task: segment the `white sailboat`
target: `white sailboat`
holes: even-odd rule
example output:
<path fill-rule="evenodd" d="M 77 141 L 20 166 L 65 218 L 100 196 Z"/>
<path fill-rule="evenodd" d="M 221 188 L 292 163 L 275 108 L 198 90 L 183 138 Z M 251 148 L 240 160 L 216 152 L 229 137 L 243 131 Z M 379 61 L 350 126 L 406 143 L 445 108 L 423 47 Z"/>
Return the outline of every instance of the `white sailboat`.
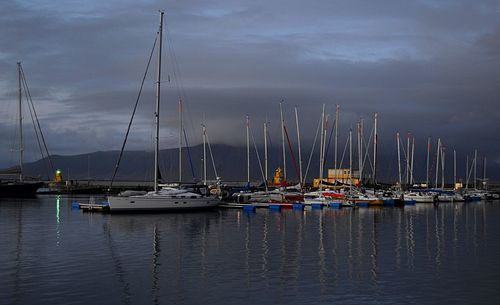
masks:
<path fill-rule="evenodd" d="M 150 211 L 163 210 L 170 211 L 183 210 L 206 209 L 216 207 L 220 202 L 219 198 L 206 196 L 186 190 L 164 186 L 160 188 L 158 184 L 159 172 L 158 166 L 159 148 L 159 115 L 160 95 L 161 73 L 161 60 L 163 21 L 164 12 L 160 12 L 159 44 L 158 55 L 158 67 L 156 100 L 155 123 L 156 133 L 155 140 L 154 190 L 145 194 L 125 196 L 121 195 L 108 197 L 109 208 L 111 212 L 126 211 Z"/>

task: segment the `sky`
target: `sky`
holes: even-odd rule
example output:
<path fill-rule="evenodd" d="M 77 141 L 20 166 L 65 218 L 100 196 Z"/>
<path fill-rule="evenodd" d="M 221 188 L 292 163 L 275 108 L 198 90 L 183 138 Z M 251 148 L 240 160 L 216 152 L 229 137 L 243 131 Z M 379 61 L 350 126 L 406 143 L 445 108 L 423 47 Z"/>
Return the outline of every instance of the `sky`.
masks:
<path fill-rule="evenodd" d="M 428 136 L 432 138 L 433 147 L 440 137 L 448 151 L 456 150 L 460 161 L 478 149 L 478 156 L 487 158 L 492 167 L 500 165 L 500 1 L 427 0 L 413 1 L 386 0 L 376 1 L 272 1 L 211 0 L 161 1 L 108 0 L 104 1 L 48 0 L 9 0 L 0 2 L 0 127 L 0 166 L 8 166 L 16 162 L 15 125 L 17 94 L 16 62 L 21 61 L 49 149 L 52 154 L 66 155 L 120 149 L 159 24 L 159 10 L 165 11 L 161 124 L 161 148 L 175 147 L 178 142 L 178 99 L 184 100 L 184 120 L 190 146 L 201 142 L 201 124 L 205 122 L 211 143 L 245 145 L 245 116 L 249 114 L 252 133 L 257 143 L 263 143 L 263 123 L 268 119 L 273 142 L 280 143 L 279 102 L 283 100 L 284 118 L 294 142 L 295 134 L 294 107 L 298 110 L 303 147 L 311 147 L 323 103 L 332 121 L 336 105 L 340 105 L 340 146 L 344 145 L 349 128 L 355 128 L 358 121 L 363 120 L 366 134 L 371 131 L 374 111 L 379 113 L 380 153 L 393 154 L 396 149 L 395 133 L 415 136 L 417 157 L 424 158 Z M 156 54 L 147 78 L 127 149 L 151 149 Z M 37 159 L 37 148 L 26 121 L 26 158 Z"/>

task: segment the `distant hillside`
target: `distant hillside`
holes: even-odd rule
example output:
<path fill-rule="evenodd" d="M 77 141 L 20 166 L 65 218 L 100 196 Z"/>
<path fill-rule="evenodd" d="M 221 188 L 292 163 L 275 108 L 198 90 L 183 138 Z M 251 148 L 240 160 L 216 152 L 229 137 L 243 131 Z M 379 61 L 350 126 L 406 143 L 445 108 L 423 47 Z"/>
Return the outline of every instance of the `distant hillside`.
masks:
<path fill-rule="evenodd" d="M 110 179 L 114 170 L 119 152 L 115 151 L 99 152 L 94 153 L 68 156 L 53 155 L 52 159 L 55 169 L 60 169 L 63 173 L 63 178 L 75 180 L 86 179 Z M 213 145 L 212 150 L 218 175 L 225 181 L 246 181 L 247 177 L 246 166 L 246 147 L 237 147 L 226 145 Z M 117 180 L 152 180 L 153 152 L 135 151 L 125 151 L 117 176 Z M 188 149 L 191 157 L 192 167 L 188 156 L 188 150 L 183 147 L 183 181 L 193 181 L 193 174 L 198 179 L 202 179 L 203 169 L 203 146 L 199 145 Z M 164 181 L 178 181 L 178 149 L 167 149 L 160 152 L 160 169 Z M 395 154 L 387 155 L 381 155 L 378 159 L 378 175 L 379 181 L 394 183 L 397 179 L 397 160 Z M 39 176 L 52 179 L 53 173 L 49 173 L 46 160 L 40 160 L 35 162 L 25 164 L 25 174 L 29 176 Z M 268 174 L 271 179 L 276 168 L 281 162 L 281 147 L 274 147 L 269 149 L 269 167 Z M 261 172 L 254 148 L 251 148 L 251 181 L 261 181 Z M 415 179 L 421 181 L 425 179 L 425 160 L 421 158 L 415 161 Z M 312 158 L 307 181 L 311 182 L 313 176 L 317 178 L 319 171 L 319 159 L 316 153 Z M 298 181 L 292 161 L 288 154 L 287 159 L 287 173 L 289 181 Z M 211 158 L 207 147 L 207 171 L 209 180 L 215 178 Z M 309 147 L 303 150 L 303 170 L 305 173 L 309 157 Z M 450 183 L 454 176 L 451 162 L 446 168 L 446 179 Z M 489 165 L 488 172 L 494 181 L 494 174 L 499 172 L 498 165 Z M 333 158 L 331 150 L 325 168 L 333 168 Z M 367 161 L 365 173 L 371 174 L 371 164 Z M 262 166 L 264 166 L 263 149 L 259 149 L 260 155 Z M 435 169 L 431 168 L 430 180 L 434 181 Z M 348 167 L 348 156 L 344 156 L 344 167 Z M 353 167 L 357 168 L 357 157 L 353 157 Z M 482 173 L 478 165 L 478 176 Z M 459 168 L 459 173 L 464 171 Z"/>

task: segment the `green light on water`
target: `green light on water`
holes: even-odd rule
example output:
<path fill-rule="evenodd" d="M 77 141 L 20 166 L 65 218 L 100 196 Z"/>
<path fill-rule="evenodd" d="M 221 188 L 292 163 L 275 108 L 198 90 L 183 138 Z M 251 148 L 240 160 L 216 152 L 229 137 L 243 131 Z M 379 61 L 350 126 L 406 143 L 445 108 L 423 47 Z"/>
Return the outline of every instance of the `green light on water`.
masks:
<path fill-rule="evenodd" d="M 56 221 L 58 225 L 60 222 L 60 195 L 56 195 Z"/>

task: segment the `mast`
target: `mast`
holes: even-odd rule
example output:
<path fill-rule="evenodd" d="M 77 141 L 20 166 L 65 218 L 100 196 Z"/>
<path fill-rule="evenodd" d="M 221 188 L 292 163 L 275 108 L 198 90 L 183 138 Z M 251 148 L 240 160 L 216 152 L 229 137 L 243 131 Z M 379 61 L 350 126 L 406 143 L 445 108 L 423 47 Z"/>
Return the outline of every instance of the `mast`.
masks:
<path fill-rule="evenodd" d="M 361 121 L 357 123 L 357 136 L 358 154 L 358 169 L 360 182 L 362 179 L 362 166 L 363 168 L 362 162 L 363 158 L 362 157 L 362 149 L 361 130 Z"/>
<path fill-rule="evenodd" d="M 268 179 L 268 155 L 267 138 L 268 134 L 267 125 L 267 118 L 266 121 L 264 124 L 264 171 L 265 171 L 264 173 L 266 184 L 267 187 Z"/>
<path fill-rule="evenodd" d="M 399 132 L 396 134 L 397 138 L 397 144 L 398 162 L 398 171 L 399 181 L 400 189 L 402 186 L 402 180 L 401 167 L 401 163 L 400 146 L 400 136 Z"/>
<path fill-rule="evenodd" d="M 247 179 L 248 185 L 250 182 L 250 156 L 249 131 L 249 117 L 247 114 L 246 119 L 246 133 L 247 151 Z"/>
<path fill-rule="evenodd" d="M 469 157 L 467 154 L 466 161 L 466 189 L 468 189 L 469 179 Z"/>
<path fill-rule="evenodd" d="M 487 189 L 486 185 L 487 187 L 486 172 L 486 155 L 483 159 L 483 189 L 485 190 Z"/>
<path fill-rule="evenodd" d="M 474 160 L 474 188 L 476 191 L 477 187 L 477 149 L 475 149 Z"/>
<path fill-rule="evenodd" d="M 445 167 L 445 148 L 443 145 L 441 148 L 441 188 L 444 189 L 445 183 L 445 171 L 444 173 Z"/>
<path fill-rule="evenodd" d="M 339 112 L 340 106 L 338 105 L 336 105 L 335 122 L 335 144 L 334 161 L 335 177 L 338 177 L 337 169 L 338 169 L 337 161 L 338 155 L 337 157 L 338 151 L 338 130 Z"/>
<path fill-rule="evenodd" d="M 302 167 L 301 148 L 300 134 L 299 123 L 297 107 L 295 107 L 296 128 L 297 132 L 297 139 L 299 164 L 299 176 L 300 174 L 299 181 L 302 188 L 303 178 Z"/>
<path fill-rule="evenodd" d="M 17 62 L 18 72 L 18 100 L 19 122 L 19 128 L 20 136 L 19 134 L 20 139 L 19 148 L 20 157 L 19 161 L 20 171 L 19 178 L 20 182 L 23 182 L 23 157 L 24 153 L 23 126 L 22 119 L 23 121 L 22 112 L 22 89 L 21 62 Z"/>
<path fill-rule="evenodd" d="M 182 99 L 179 99 L 179 145 L 178 151 L 179 155 L 179 182 L 183 181 L 182 180 L 182 142 L 183 144 L 182 135 L 183 129 L 182 110 L 183 112 L 182 105 Z"/>
<path fill-rule="evenodd" d="M 206 136 L 206 127 L 203 123 L 202 125 L 203 135 L 203 169 L 204 181 L 204 185 L 207 185 L 207 175 L 206 156 Z"/>
<path fill-rule="evenodd" d="M 163 21 L 164 12 L 160 10 L 160 17 L 159 38 L 158 61 L 158 68 L 156 92 L 156 101 L 155 122 L 155 126 L 156 130 L 155 141 L 154 166 L 154 192 L 158 192 L 159 162 L 159 119 L 160 103 L 160 99 L 161 67 L 162 43 Z"/>
<path fill-rule="evenodd" d="M 411 158 L 411 162 L 410 169 L 411 167 L 410 176 L 410 185 L 413 185 L 413 181 L 414 179 L 413 175 L 414 167 L 414 153 L 415 143 L 415 139 L 416 138 L 412 137 L 412 145 Z"/>
<path fill-rule="evenodd" d="M 362 182 L 363 175 L 364 171 L 364 154 L 363 150 L 364 140 L 364 121 L 362 118 L 360 121 L 360 152 L 361 156 L 360 157 L 361 163 L 360 182 Z"/>
<path fill-rule="evenodd" d="M 324 139 L 325 119 L 325 104 L 323 104 L 322 111 L 321 122 L 321 126 L 320 145 L 320 164 L 319 173 L 320 177 L 319 186 L 320 190 L 322 189 L 323 169 L 324 155 Z"/>
<path fill-rule="evenodd" d="M 438 183 L 439 169 L 440 150 L 441 144 L 440 138 L 438 138 L 437 148 L 436 161 L 436 170 L 435 185 L 436 189 L 438 187 Z"/>
<path fill-rule="evenodd" d="M 350 129 L 349 134 L 349 148 L 350 152 L 349 163 L 349 171 L 350 175 L 349 184 L 350 193 L 351 193 L 352 187 L 353 171 L 352 173 L 352 129 Z"/>
<path fill-rule="evenodd" d="M 409 181 L 410 167 L 410 133 L 407 133 L 407 141 L 406 158 L 406 180 L 405 180 L 407 185 L 409 184 L 410 180 Z"/>
<path fill-rule="evenodd" d="M 430 142 L 431 138 L 429 137 L 428 136 L 427 147 L 427 158 L 426 162 L 427 166 L 426 167 L 426 184 L 428 188 L 429 186 L 429 170 L 430 152 L 430 148 L 431 144 Z"/>
<path fill-rule="evenodd" d="M 453 153 L 453 157 L 454 169 L 453 173 L 454 177 L 454 189 L 456 186 L 457 181 L 456 164 L 456 151 L 454 148 Z"/>
<path fill-rule="evenodd" d="M 325 113 L 324 119 L 325 118 L 324 122 L 323 139 L 323 143 L 322 162 L 322 174 L 321 179 L 322 177 L 322 180 L 325 175 L 326 154 L 327 146 L 327 141 L 328 123 L 329 115 Z"/>
<path fill-rule="evenodd" d="M 377 177 L 377 153 L 378 137 L 377 124 L 378 118 L 378 114 L 376 111 L 374 114 L 374 133 L 373 152 L 373 181 L 374 185 L 376 185 Z"/>
<path fill-rule="evenodd" d="M 283 178 L 285 182 L 287 181 L 286 170 L 286 161 L 285 142 L 284 123 L 284 121 L 282 107 L 283 100 L 281 100 L 279 104 L 280 111 L 281 125 L 282 144 L 282 148 L 283 168 Z"/>

